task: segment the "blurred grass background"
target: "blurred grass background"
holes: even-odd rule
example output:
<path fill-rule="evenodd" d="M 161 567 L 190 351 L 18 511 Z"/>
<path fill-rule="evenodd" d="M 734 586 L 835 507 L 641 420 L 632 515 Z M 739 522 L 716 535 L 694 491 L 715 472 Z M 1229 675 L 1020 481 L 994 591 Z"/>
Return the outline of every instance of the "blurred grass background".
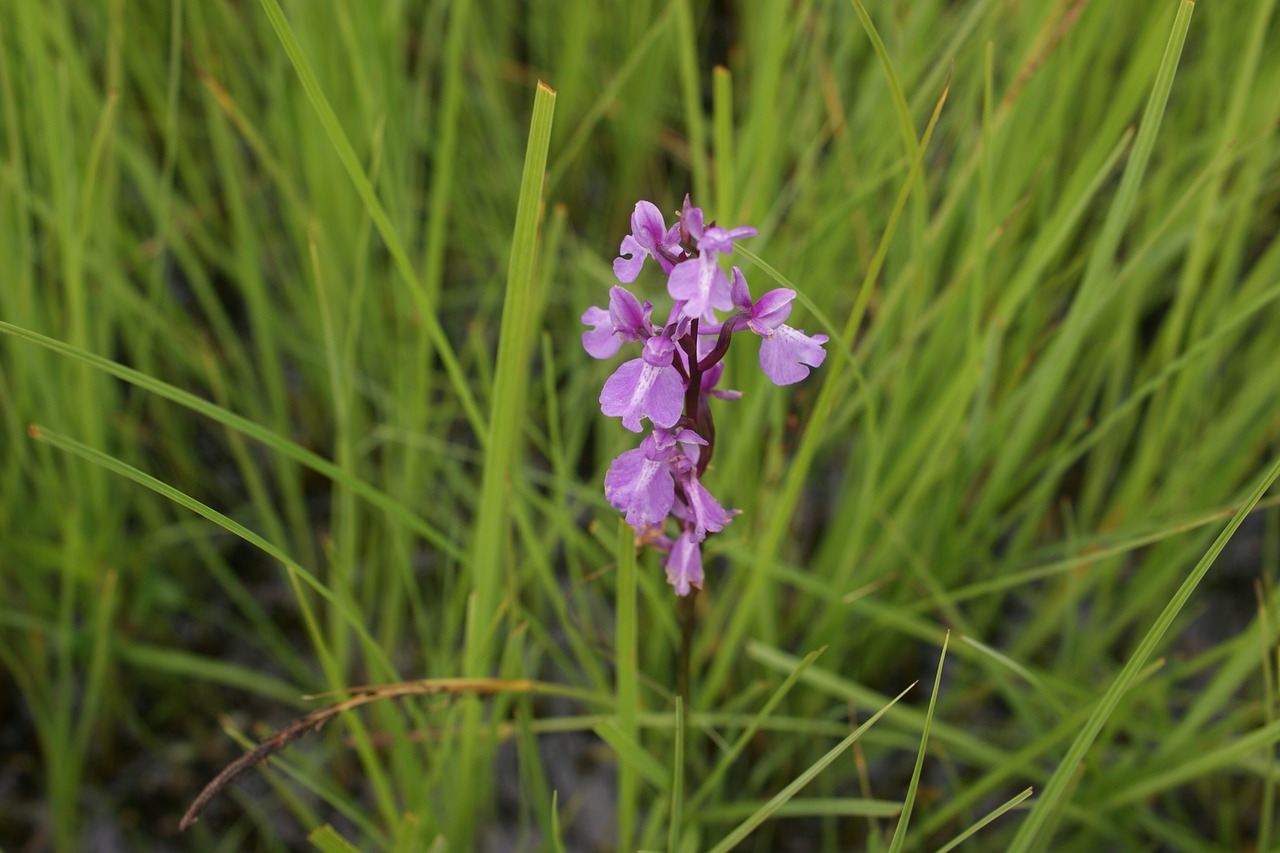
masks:
<path fill-rule="evenodd" d="M 8 850 L 151 849 L 361 849 L 711 849 L 749 823 L 740 850 L 940 849 L 1030 786 L 1036 796 L 977 831 L 963 849 L 1275 850 L 1279 513 L 1274 495 L 1258 501 L 1214 564 L 1202 559 L 1246 496 L 1264 488 L 1280 442 L 1279 57 L 1273 2 L 1124 4 L 1047 0 L 569 3 L 21 1 L 0 4 L 0 839 Z M 687 191 L 720 224 L 760 227 L 746 248 L 804 294 L 791 323 L 832 337 L 826 364 L 801 385 L 779 390 L 760 377 L 751 343 L 731 350 L 725 383 L 746 396 L 717 406 L 719 446 L 708 487 L 742 515 L 710 543 L 707 590 L 699 597 L 685 737 L 676 724 L 677 607 L 653 554 L 633 554 L 601 492 L 604 469 L 634 438 L 599 413 L 596 396 L 612 368 L 582 353 L 578 315 L 607 301 L 611 260 L 639 197 L 671 214 Z M 468 675 L 537 679 L 578 689 L 578 699 L 525 694 L 384 702 L 347 715 L 228 789 L 185 837 L 176 822 L 199 788 L 248 744 L 317 705 L 302 696 L 364 684 Z M 778 809 L 765 804 L 914 681 L 916 688 Z M 952 639 L 931 714 L 928 695 L 947 630 Z M 774 284 L 762 265 L 744 265 L 757 295 Z M 1209 572 L 1188 600 L 1178 591 L 1197 566 Z M 660 282 L 647 272 L 637 286 L 661 305 Z"/>

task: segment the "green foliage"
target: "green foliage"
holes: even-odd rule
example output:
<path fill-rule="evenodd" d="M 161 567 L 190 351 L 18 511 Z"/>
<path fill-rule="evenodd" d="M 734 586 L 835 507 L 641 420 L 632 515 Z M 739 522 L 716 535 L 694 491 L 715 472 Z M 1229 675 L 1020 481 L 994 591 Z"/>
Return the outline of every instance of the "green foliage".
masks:
<path fill-rule="evenodd" d="M 0 3 L 0 801 L 0 847 L 179 846 L 202 850 L 701 849 L 1271 849 L 1275 845 L 1280 504 L 1273 491 L 1280 435 L 1279 57 L 1273 0 L 1223 6 L 1175 0 L 1149 7 L 1049 0 L 547 3 L 55 1 Z M 598 389 L 613 367 L 581 352 L 579 314 L 607 300 L 611 260 L 640 197 L 672 214 L 687 191 L 722 225 L 759 225 L 738 261 L 757 290 L 792 282 L 805 297 L 790 322 L 830 336 L 828 361 L 803 384 L 780 390 L 757 378 L 751 341 L 730 350 L 725 382 L 746 396 L 720 405 L 711 490 L 743 514 L 708 544 L 707 589 L 695 599 L 686 696 L 678 696 L 684 615 L 652 554 L 636 555 L 600 489 L 608 462 L 634 438 L 598 412 Z M 369 703 L 290 747 L 225 791 L 182 839 L 177 820 L 202 786 L 246 747 L 335 694 L 373 683 L 484 676 L 561 684 L 568 693 L 431 694 Z"/>

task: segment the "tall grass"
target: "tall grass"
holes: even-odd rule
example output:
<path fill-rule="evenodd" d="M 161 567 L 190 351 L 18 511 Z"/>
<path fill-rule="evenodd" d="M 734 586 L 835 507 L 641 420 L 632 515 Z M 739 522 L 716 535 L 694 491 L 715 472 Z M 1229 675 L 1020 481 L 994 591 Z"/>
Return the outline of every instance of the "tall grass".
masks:
<path fill-rule="evenodd" d="M 1277 640 L 1280 246 L 1276 239 L 1280 65 L 1273 0 L 1240 3 L 916 2 L 534 4 L 57 0 L 0 4 L 0 765 L 0 846 L 44 848 L 345 849 L 941 849 L 1270 849 L 1276 844 Z M 638 553 L 600 490 L 609 461 L 632 441 L 596 404 L 611 366 L 581 352 L 579 314 L 607 300 L 611 261 L 637 198 L 673 212 L 687 191 L 722 225 L 758 225 L 739 261 L 757 292 L 782 282 L 804 294 L 790 323 L 831 336 L 825 365 L 787 391 L 760 381 L 748 342 L 731 349 L 725 381 L 745 396 L 720 406 L 712 491 L 743 514 L 709 543 L 707 588 L 697 599 L 689 694 L 675 697 L 681 614 L 653 554 Z M 430 688 L 347 712 L 225 790 L 184 837 L 177 820 L 202 786 L 253 741 L 360 686 L 426 679 Z M 444 678 L 501 678 L 512 690 L 443 692 Z"/>

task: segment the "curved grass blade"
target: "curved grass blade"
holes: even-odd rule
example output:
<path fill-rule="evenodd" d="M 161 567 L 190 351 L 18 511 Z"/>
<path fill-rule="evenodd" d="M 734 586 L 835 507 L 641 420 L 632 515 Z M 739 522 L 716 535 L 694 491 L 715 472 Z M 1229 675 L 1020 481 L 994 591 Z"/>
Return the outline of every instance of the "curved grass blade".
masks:
<path fill-rule="evenodd" d="M 747 837 L 766 820 L 772 816 L 786 803 L 791 800 L 815 777 L 849 748 L 892 707 L 915 686 L 913 683 L 805 771 L 751 816 L 723 838 L 720 843 L 711 849 L 710 853 L 726 853 Z"/>
<path fill-rule="evenodd" d="M 949 630 L 944 637 L 935 677 L 935 681 L 926 713 L 917 757 L 900 817 L 897 823 L 889 849 L 890 853 L 899 853 L 903 848 L 910 819 L 917 795 L 933 717 L 950 635 Z"/>
<path fill-rule="evenodd" d="M 1024 801 L 1032 795 L 1033 789 L 1029 787 L 1005 803 L 993 810 L 942 847 L 938 849 L 937 853 L 945 853 L 955 848 L 986 826 Z"/>

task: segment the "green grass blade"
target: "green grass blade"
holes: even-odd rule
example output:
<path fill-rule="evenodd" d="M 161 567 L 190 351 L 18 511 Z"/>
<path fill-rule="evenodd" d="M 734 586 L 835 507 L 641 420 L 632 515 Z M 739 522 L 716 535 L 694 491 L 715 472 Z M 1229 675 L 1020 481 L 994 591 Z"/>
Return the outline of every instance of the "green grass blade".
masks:
<path fill-rule="evenodd" d="M 308 833 L 307 838 L 308 842 L 323 853 L 356 853 L 359 849 L 344 838 L 328 823 Z"/>
<path fill-rule="evenodd" d="M 617 550 L 618 568 L 615 641 L 615 687 L 618 729 L 629 739 L 638 742 L 640 737 L 637 719 L 640 712 L 640 678 L 638 653 L 637 560 L 634 531 L 625 521 L 619 520 Z M 634 845 L 639 809 L 639 780 L 632 764 L 619 760 L 617 767 L 618 797 L 618 849 L 631 849 Z M 683 768 L 678 766 L 675 771 L 677 778 L 683 774 Z"/>
<path fill-rule="evenodd" d="M 929 733 L 933 720 L 950 634 L 948 631 L 944 638 L 929 704 L 925 717 L 919 748 L 908 789 L 889 849 L 890 853 L 898 853 L 903 849 L 913 807 L 918 793 L 920 778 L 927 750 Z"/>
<path fill-rule="evenodd" d="M 1027 788 L 1014 797 L 992 811 L 944 845 L 938 849 L 937 853 L 945 853 L 957 847 L 985 827 L 1032 796 L 1033 788 Z"/>
<path fill-rule="evenodd" d="M 742 841 L 786 803 L 792 799 L 820 773 L 848 749 L 891 708 L 912 689 L 913 685 L 892 699 L 864 723 L 800 775 L 746 820 L 729 833 L 711 849 L 710 853 L 726 853 Z"/>
<path fill-rule="evenodd" d="M 133 642 L 120 644 L 119 652 L 121 660 L 130 666 L 175 675 L 185 679 L 222 684 L 235 689 L 252 692 L 269 698 L 273 701 L 301 708 L 305 706 L 298 688 L 266 673 L 259 672 L 244 665 L 183 651 L 178 649 Z"/>
<path fill-rule="evenodd" d="M 846 817 L 855 818 L 894 818 L 901 814 L 902 804 L 896 801 L 846 797 L 824 798 L 808 798 L 796 797 L 777 807 L 774 816 L 780 818 Z M 757 801 L 739 801 L 732 804 L 704 809 L 698 815 L 705 824 L 725 821 L 740 821 L 756 813 L 765 803 Z"/>
<path fill-rule="evenodd" d="M 673 758 L 671 812 L 668 835 L 668 850 L 672 853 L 677 853 L 683 833 L 685 807 L 685 732 L 686 722 L 682 697 L 675 696 L 675 742 Z"/>
<path fill-rule="evenodd" d="M 615 720 L 608 720 L 593 728 L 594 732 L 611 747 L 616 754 L 618 762 L 629 764 L 634 772 L 661 793 L 669 795 L 672 790 L 672 774 L 635 739 L 627 736 Z"/>
<path fill-rule="evenodd" d="M 909 107 L 898 74 L 879 34 L 870 16 L 861 0 L 850 0 L 860 23 L 876 55 L 878 61 L 885 76 L 903 144 L 905 158 L 910 161 L 916 158 L 918 150 L 924 144 L 917 140 Z"/>
<path fill-rule="evenodd" d="M 543 302 L 536 290 L 535 262 L 543 201 L 542 195 L 556 93 L 541 83 L 536 92 L 509 262 L 491 413 L 493 432 L 485 450 L 479 507 L 472 540 L 471 579 L 478 623 L 468 625 L 466 670 L 472 677 L 487 674 L 494 618 L 503 585 L 505 531 L 510 520 L 510 503 L 522 442 L 527 389 L 531 383 L 530 368 L 534 331 L 540 320 L 535 307 Z"/>
<path fill-rule="evenodd" d="M 697 57 L 697 33 L 695 28 L 693 3 L 689 0 L 673 0 L 678 34 L 678 51 L 680 78 L 680 90 L 684 107 L 685 129 L 688 139 L 690 177 L 693 195 L 700 199 L 710 199 L 712 184 L 708 160 L 706 119 L 702 105 L 702 86 L 699 76 L 699 61 Z"/>
<path fill-rule="evenodd" d="M 535 263 L 543 205 L 543 190 L 555 100 L 555 92 L 540 82 L 536 89 L 507 274 L 491 413 L 492 432 L 486 445 L 477 516 L 473 530 L 470 573 L 471 594 L 465 626 L 463 673 L 476 677 L 489 674 L 507 568 L 506 542 L 509 534 L 525 422 L 526 391 L 532 382 L 530 357 L 542 300 L 536 289 Z M 470 699 L 462 702 L 463 720 L 458 806 L 452 815 L 451 842 L 469 848 L 476 815 L 483 803 L 479 791 L 488 775 L 491 740 L 481 737 L 482 709 L 478 700 Z"/>

